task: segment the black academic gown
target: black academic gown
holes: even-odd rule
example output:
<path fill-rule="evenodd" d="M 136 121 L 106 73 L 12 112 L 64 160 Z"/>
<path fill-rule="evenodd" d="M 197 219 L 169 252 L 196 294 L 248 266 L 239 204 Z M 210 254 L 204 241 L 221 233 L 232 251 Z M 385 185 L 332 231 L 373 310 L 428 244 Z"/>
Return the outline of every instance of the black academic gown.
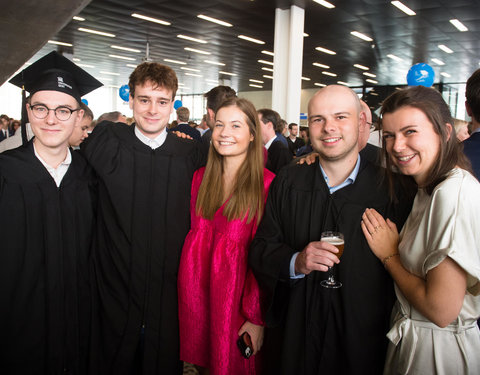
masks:
<path fill-rule="evenodd" d="M 94 223 L 94 213 L 95 183 L 88 165 L 81 155 L 73 152 L 71 164 L 58 189 L 51 176 L 34 154 L 32 142 L 26 146 L 0 154 L 0 226 L 1 230 L 0 255 L 0 375 L 39 374 L 87 374 L 87 369 L 92 309 L 90 248 Z"/>
<path fill-rule="evenodd" d="M 134 134 L 134 125 L 105 123 L 97 126 L 82 149 L 98 176 L 99 182 L 98 237 L 94 260 L 100 303 L 99 326 L 96 332 L 96 341 L 100 346 L 95 360 L 96 374 L 109 374 L 116 375 L 138 373 L 149 374 L 169 374 L 180 373 L 177 295 L 177 273 L 182 246 L 190 225 L 190 199 L 191 183 L 194 171 L 205 164 L 206 155 L 200 143 L 169 134 L 162 146 L 154 150 L 142 143 Z"/>
<path fill-rule="evenodd" d="M 373 208 L 401 225 L 408 214 L 413 196 L 403 202 L 403 211 L 390 204 L 385 188 L 378 183 L 377 168 L 361 158 L 360 170 L 354 184 L 343 188 L 330 195 L 318 163 L 310 165 L 289 165 L 282 170 L 271 185 L 264 216 L 252 244 L 249 256 L 249 262 L 267 298 L 266 330 L 263 350 L 265 357 L 265 374 L 310 374 L 382 374 L 387 344 L 386 334 L 389 328 L 389 318 L 395 298 L 392 280 L 382 264 L 370 250 L 360 227 L 361 217 L 366 208 Z M 302 251 L 309 242 L 320 240 L 321 233 L 327 230 L 341 231 L 345 237 L 345 248 L 340 264 L 335 266 L 336 278 L 344 284 L 340 289 L 326 289 L 320 285 L 320 281 L 327 278 L 328 273 L 314 272 L 300 280 L 290 280 L 289 275 L 290 259 L 295 252 Z"/>

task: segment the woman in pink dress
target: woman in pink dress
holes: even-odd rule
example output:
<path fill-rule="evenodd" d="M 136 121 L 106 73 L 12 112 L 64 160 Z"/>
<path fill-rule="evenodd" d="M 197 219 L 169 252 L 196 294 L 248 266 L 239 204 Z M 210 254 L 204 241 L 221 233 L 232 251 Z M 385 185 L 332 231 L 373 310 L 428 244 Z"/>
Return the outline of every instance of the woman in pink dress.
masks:
<path fill-rule="evenodd" d="M 257 352 L 262 345 L 263 333 L 260 291 L 252 272 L 247 268 L 248 249 L 262 215 L 269 186 L 274 177 L 273 173 L 265 169 L 260 125 L 254 106 L 246 99 L 232 98 L 223 103 L 217 111 L 207 165 L 195 173 L 192 184 L 191 199 L 191 229 L 187 236 L 183 247 L 178 278 L 180 333 L 180 356 L 183 361 L 193 363 L 204 373 L 231 375 L 255 374 L 259 367 Z M 251 337 L 254 355 L 248 359 L 243 358 L 236 343 L 238 339 L 246 331 Z"/>

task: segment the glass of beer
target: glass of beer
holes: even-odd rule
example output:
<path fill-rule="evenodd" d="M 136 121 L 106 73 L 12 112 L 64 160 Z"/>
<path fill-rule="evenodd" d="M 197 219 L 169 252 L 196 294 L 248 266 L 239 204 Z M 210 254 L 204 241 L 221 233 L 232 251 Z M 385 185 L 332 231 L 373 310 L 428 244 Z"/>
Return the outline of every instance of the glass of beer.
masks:
<path fill-rule="evenodd" d="M 322 233 L 321 237 L 321 241 L 327 242 L 337 247 L 338 251 L 336 254 L 339 259 L 342 256 L 344 248 L 344 237 L 342 233 L 338 232 L 327 231 Z M 327 280 L 323 280 L 321 283 L 322 286 L 326 288 L 340 288 L 343 284 L 340 282 L 335 280 L 333 273 L 332 267 L 329 269 L 330 275 Z"/>

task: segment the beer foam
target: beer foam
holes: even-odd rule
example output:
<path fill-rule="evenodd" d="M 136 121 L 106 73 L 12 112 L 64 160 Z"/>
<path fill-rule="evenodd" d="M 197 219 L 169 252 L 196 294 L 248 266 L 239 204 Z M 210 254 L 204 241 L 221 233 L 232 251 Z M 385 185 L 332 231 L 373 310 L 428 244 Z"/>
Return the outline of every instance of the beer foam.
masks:
<path fill-rule="evenodd" d="M 342 239 L 338 237 L 325 237 L 321 239 L 321 240 L 329 243 L 336 246 L 336 245 L 340 245 L 344 244 L 344 239 Z"/>

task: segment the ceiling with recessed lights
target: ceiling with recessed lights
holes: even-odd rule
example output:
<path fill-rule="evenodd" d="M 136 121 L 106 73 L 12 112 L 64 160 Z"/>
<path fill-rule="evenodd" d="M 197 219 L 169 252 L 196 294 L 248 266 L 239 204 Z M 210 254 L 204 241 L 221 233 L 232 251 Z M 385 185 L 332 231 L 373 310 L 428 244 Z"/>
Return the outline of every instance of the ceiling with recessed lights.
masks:
<path fill-rule="evenodd" d="M 239 91 L 272 90 L 275 8 L 296 4 L 305 8 L 305 18 L 303 56 L 302 88 L 313 88 L 320 85 L 342 82 L 353 87 L 406 84 L 406 72 L 415 63 L 424 62 L 433 66 L 436 75 L 435 82 L 453 83 L 464 82 L 480 65 L 480 1 L 472 0 L 445 1 L 441 0 L 402 1 L 415 15 L 410 16 L 389 1 L 371 0 L 328 0 L 334 7 L 328 8 L 312 0 L 299 1 L 245 0 L 93 0 L 71 21 L 35 54 L 33 61 L 54 49 L 59 48 L 72 55 L 75 62 L 108 86 L 120 86 L 128 82 L 128 77 L 135 66 L 146 59 L 164 63 L 174 68 L 178 75 L 182 94 L 201 94 L 220 83 L 228 84 Z M 211 18 L 225 22 L 222 24 L 212 22 Z M 67 43 L 62 46 L 51 42 Z M 466 31 L 460 31 L 462 24 Z"/>

